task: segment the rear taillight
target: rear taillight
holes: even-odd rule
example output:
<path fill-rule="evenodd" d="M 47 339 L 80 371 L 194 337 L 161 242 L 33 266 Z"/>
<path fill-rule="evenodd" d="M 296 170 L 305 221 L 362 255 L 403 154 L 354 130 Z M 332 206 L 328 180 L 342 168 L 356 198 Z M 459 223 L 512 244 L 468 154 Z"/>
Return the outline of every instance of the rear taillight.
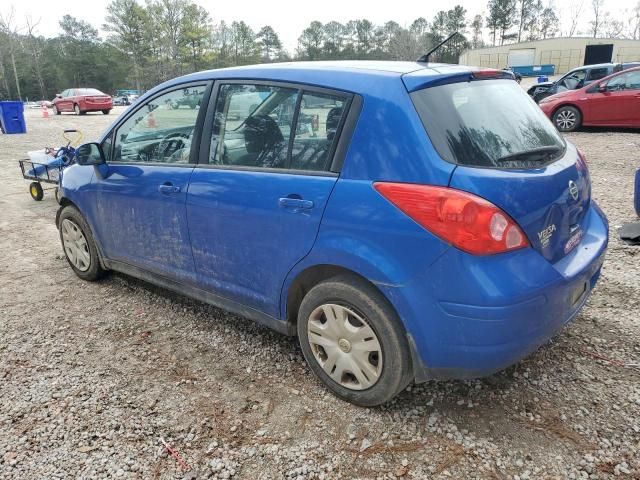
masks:
<path fill-rule="evenodd" d="M 520 228 L 505 212 L 486 200 L 470 193 L 446 187 L 398 183 L 377 182 L 373 185 L 378 192 L 408 216 L 430 232 L 456 247 L 471 254 L 482 255 L 501 253 L 522 248 L 530 244 Z"/>

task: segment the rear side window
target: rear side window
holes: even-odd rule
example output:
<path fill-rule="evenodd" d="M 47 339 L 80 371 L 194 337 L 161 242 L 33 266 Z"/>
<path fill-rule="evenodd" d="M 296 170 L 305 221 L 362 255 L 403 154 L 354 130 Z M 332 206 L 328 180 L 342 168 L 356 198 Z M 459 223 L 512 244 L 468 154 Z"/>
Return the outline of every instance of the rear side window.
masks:
<path fill-rule="evenodd" d="M 483 80 L 448 84 L 424 89 L 410 95 L 432 143 L 442 158 L 452 163 L 469 166 L 503 168 L 537 168 L 558 158 L 565 152 L 564 140 L 539 108 L 526 94 L 515 81 L 502 80 Z"/>
<path fill-rule="evenodd" d="M 305 93 L 301 100 L 296 131 L 292 147 L 290 168 L 301 170 L 314 170 L 319 171 L 328 169 L 331 151 L 345 108 L 345 99 L 330 95 Z"/>
<path fill-rule="evenodd" d="M 606 77 L 610 71 L 606 68 L 595 68 L 590 70 L 589 76 L 589 80 L 594 81 L 592 80 L 597 80 Z"/>
<path fill-rule="evenodd" d="M 333 151 L 337 142 L 338 130 L 342 124 L 346 109 L 347 98 L 339 95 L 307 92 L 294 88 L 269 85 L 245 84 L 221 84 L 216 102 L 209 160 L 210 164 L 231 167 L 241 167 L 317 171 L 325 171 L 329 169 Z"/>

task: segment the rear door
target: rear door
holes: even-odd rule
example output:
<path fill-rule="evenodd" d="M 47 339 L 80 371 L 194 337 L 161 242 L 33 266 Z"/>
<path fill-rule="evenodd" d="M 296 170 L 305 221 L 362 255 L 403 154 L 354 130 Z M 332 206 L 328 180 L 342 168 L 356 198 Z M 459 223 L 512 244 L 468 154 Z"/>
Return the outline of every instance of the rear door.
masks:
<path fill-rule="evenodd" d="M 197 156 L 201 127 L 205 114 L 204 109 L 174 109 L 172 104 L 187 95 L 197 95 L 205 99 L 211 88 L 206 82 L 172 87 L 146 101 L 117 126 L 106 143 L 110 158 L 95 177 L 98 223 L 103 246 L 107 258 L 150 271 L 178 280 L 194 280 L 195 273 L 187 223 L 186 208 L 187 189 Z"/>
<path fill-rule="evenodd" d="M 572 145 L 566 143 L 550 122 L 515 82 L 507 80 L 490 79 L 460 82 L 424 89 L 412 93 L 412 98 L 431 139 L 442 158 L 458 165 L 450 181 L 451 187 L 470 192 L 488 200 L 508 213 L 526 233 L 532 246 L 551 262 L 555 262 L 571 251 L 580 240 L 590 200 L 590 183 L 586 165 Z"/>
<path fill-rule="evenodd" d="M 199 283 L 214 293 L 278 317 L 280 293 L 285 278 L 290 269 L 312 249 L 325 206 L 338 177 L 331 167 L 340 131 L 351 100 L 350 94 L 315 89 L 305 90 L 297 86 L 243 82 L 221 82 L 217 88 L 217 100 L 211 99 L 215 113 L 203 135 L 200 160 L 192 175 L 187 200 L 187 208 L 190 236 Z"/>

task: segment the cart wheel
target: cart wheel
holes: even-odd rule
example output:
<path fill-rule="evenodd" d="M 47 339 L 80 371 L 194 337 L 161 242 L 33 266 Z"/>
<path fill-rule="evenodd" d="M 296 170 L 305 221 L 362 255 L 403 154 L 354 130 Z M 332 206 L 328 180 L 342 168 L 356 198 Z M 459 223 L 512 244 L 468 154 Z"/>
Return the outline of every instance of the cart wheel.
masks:
<path fill-rule="evenodd" d="M 36 182 L 32 182 L 29 187 L 29 191 L 32 197 L 35 201 L 40 201 L 43 199 L 44 193 L 40 183 Z"/>
<path fill-rule="evenodd" d="M 58 204 L 61 204 L 61 201 L 59 189 L 58 187 L 55 187 L 54 191 L 54 195 L 55 199 Z"/>

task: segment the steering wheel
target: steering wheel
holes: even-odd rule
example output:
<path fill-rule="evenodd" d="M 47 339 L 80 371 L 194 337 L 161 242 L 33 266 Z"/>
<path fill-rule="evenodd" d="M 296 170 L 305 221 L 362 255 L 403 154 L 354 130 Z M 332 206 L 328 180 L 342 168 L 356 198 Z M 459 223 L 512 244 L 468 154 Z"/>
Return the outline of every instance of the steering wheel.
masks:
<path fill-rule="evenodd" d="M 157 149 L 158 156 L 161 158 L 169 158 L 180 149 L 184 148 L 186 142 L 182 139 L 188 139 L 189 137 L 187 134 L 179 132 L 174 132 L 166 135 L 159 143 Z"/>

